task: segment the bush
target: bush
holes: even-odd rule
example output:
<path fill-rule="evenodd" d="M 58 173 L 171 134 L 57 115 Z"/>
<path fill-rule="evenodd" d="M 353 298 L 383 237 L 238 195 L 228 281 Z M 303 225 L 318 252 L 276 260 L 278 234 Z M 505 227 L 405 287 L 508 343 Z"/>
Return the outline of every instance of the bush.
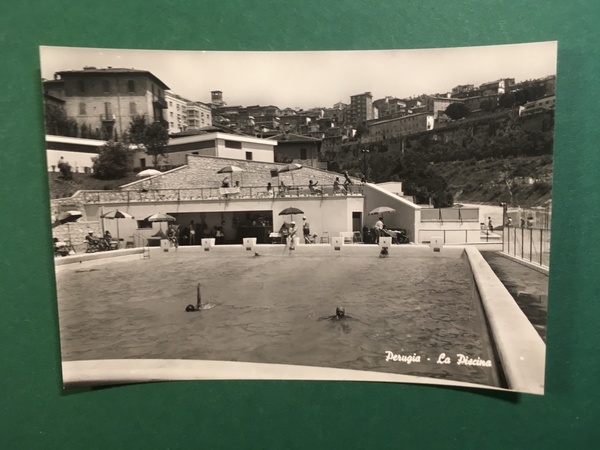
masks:
<path fill-rule="evenodd" d="M 72 180 L 73 176 L 72 175 L 72 169 L 71 165 L 67 162 L 63 162 L 65 163 L 60 163 L 59 162 L 58 167 L 63 179 L 66 180 Z"/>
<path fill-rule="evenodd" d="M 93 159 L 93 171 L 96 178 L 107 180 L 123 178 L 128 174 L 132 165 L 132 156 L 126 147 L 120 142 L 109 142 L 99 149 L 99 156 Z"/>

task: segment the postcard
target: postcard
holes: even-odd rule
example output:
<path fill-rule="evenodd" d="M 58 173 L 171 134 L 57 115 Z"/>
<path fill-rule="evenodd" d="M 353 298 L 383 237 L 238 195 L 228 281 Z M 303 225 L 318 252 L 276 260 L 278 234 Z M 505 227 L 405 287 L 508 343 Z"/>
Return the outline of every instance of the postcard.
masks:
<path fill-rule="evenodd" d="M 510 45 L 412 50 L 271 52 L 185 51 L 51 47 L 40 47 L 46 148 L 64 387 L 72 387 L 155 381 L 221 379 L 375 381 L 459 386 L 538 394 L 544 393 L 557 52 L 556 41 Z"/>

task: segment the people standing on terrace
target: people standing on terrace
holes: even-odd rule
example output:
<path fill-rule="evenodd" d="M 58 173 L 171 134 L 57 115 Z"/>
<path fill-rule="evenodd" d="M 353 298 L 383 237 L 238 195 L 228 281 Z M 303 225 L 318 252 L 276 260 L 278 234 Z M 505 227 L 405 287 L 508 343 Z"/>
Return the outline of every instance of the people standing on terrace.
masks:
<path fill-rule="evenodd" d="M 311 243 L 310 238 L 310 225 L 306 217 L 307 216 L 303 216 L 303 234 L 305 242 L 306 243 Z"/>
<path fill-rule="evenodd" d="M 187 228 L 189 239 L 189 245 L 195 245 L 196 242 L 195 237 L 196 232 L 194 220 L 191 220 L 190 223 Z"/>
<path fill-rule="evenodd" d="M 344 171 L 344 175 L 345 179 L 344 183 L 344 187 L 348 193 L 349 190 L 350 192 L 350 187 L 353 183 L 351 179 L 349 177 L 348 171 Z"/>
<path fill-rule="evenodd" d="M 488 217 L 488 226 L 489 232 L 493 232 L 493 226 L 491 217 Z"/>
<path fill-rule="evenodd" d="M 222 187 L 224 188 L 228 188 L 230 186 L 230 182 L 228 177 L 225 177 L 222 181 Z"/>
<path fill-rule="evenodd" d="M 378 244 L 380 238 L 383 234 L 383 230 L 385 226 L 383 222 L 383 217 L 379 217 L 379 218 L 374 227 L 376 243 Z"/>
<path fill-rule="evenodd" d="M 296 239 L 297 231 L 298 231 L 296 225 L 295 221 L 293 221 L 289 224 L 291 225 L 288 231 L 287 243 L 288 247 L 291 251 L 295 249 L 294 242 L 295 237 Z"/>

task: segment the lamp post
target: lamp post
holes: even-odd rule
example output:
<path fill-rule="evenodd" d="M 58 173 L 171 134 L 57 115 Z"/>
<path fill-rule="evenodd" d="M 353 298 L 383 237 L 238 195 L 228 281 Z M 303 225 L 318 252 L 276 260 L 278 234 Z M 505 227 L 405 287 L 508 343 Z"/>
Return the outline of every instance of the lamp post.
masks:
<path fill-rule="evenodd" d="M 369 152 L 369 150 L 364 148 L 360 151 L 363 153 L 363 169 L 365 180 L 367 179 L 367 161 L 366 157 Z"/>

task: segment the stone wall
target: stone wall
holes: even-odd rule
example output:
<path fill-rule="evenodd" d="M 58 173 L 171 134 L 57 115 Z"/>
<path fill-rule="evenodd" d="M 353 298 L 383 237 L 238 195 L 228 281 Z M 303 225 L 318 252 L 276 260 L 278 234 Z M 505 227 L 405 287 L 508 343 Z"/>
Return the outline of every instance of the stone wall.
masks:
<path fill-rule="evenodd" d="M 209 187 L 216 188 L 220 186 L 223 179 L 228 176 L 232 183 L 239 180 L 242 187 L 265 187 L 269 182 L 275 187 L 278 183 L 278 177 L 270 175 L 272 170 L 276 170 L 286 164 L 268 163 L 202 156 L 188 155 L 188 165 L 158 176 L 132 183 L 122 188 L 127 190 L 156 189 L 179 189 Z M 319 185 L 332 185 L 337 175 L 343 183 L 344 177 L 338 174 L 315 168 L 303 166 L 300 170 L 280 174 L 279 179 L 287 185 L 308 185 L 309 180 L 319 181 Z M 228 165 L 236 165 L 245 171 L 232 174 L 219 174 L 217 171 Z M 359 179 L 353 178 L 354 183 L 358 183 Z"/>
<path fill-rule="evenodd" d="M 81 219 L 78 221 L 60 225 L 52 229 L 53 238 L 58 238 L 59 241 L 67 242 L 69 239 L 78 253 L 84 252 L 87 247 L 85 237 L 88 233 L 88 230 L 92 230 L 95 236 L 99 238 L 102 234 L 101 225 L 99 221 L 86 221 Z"/>

